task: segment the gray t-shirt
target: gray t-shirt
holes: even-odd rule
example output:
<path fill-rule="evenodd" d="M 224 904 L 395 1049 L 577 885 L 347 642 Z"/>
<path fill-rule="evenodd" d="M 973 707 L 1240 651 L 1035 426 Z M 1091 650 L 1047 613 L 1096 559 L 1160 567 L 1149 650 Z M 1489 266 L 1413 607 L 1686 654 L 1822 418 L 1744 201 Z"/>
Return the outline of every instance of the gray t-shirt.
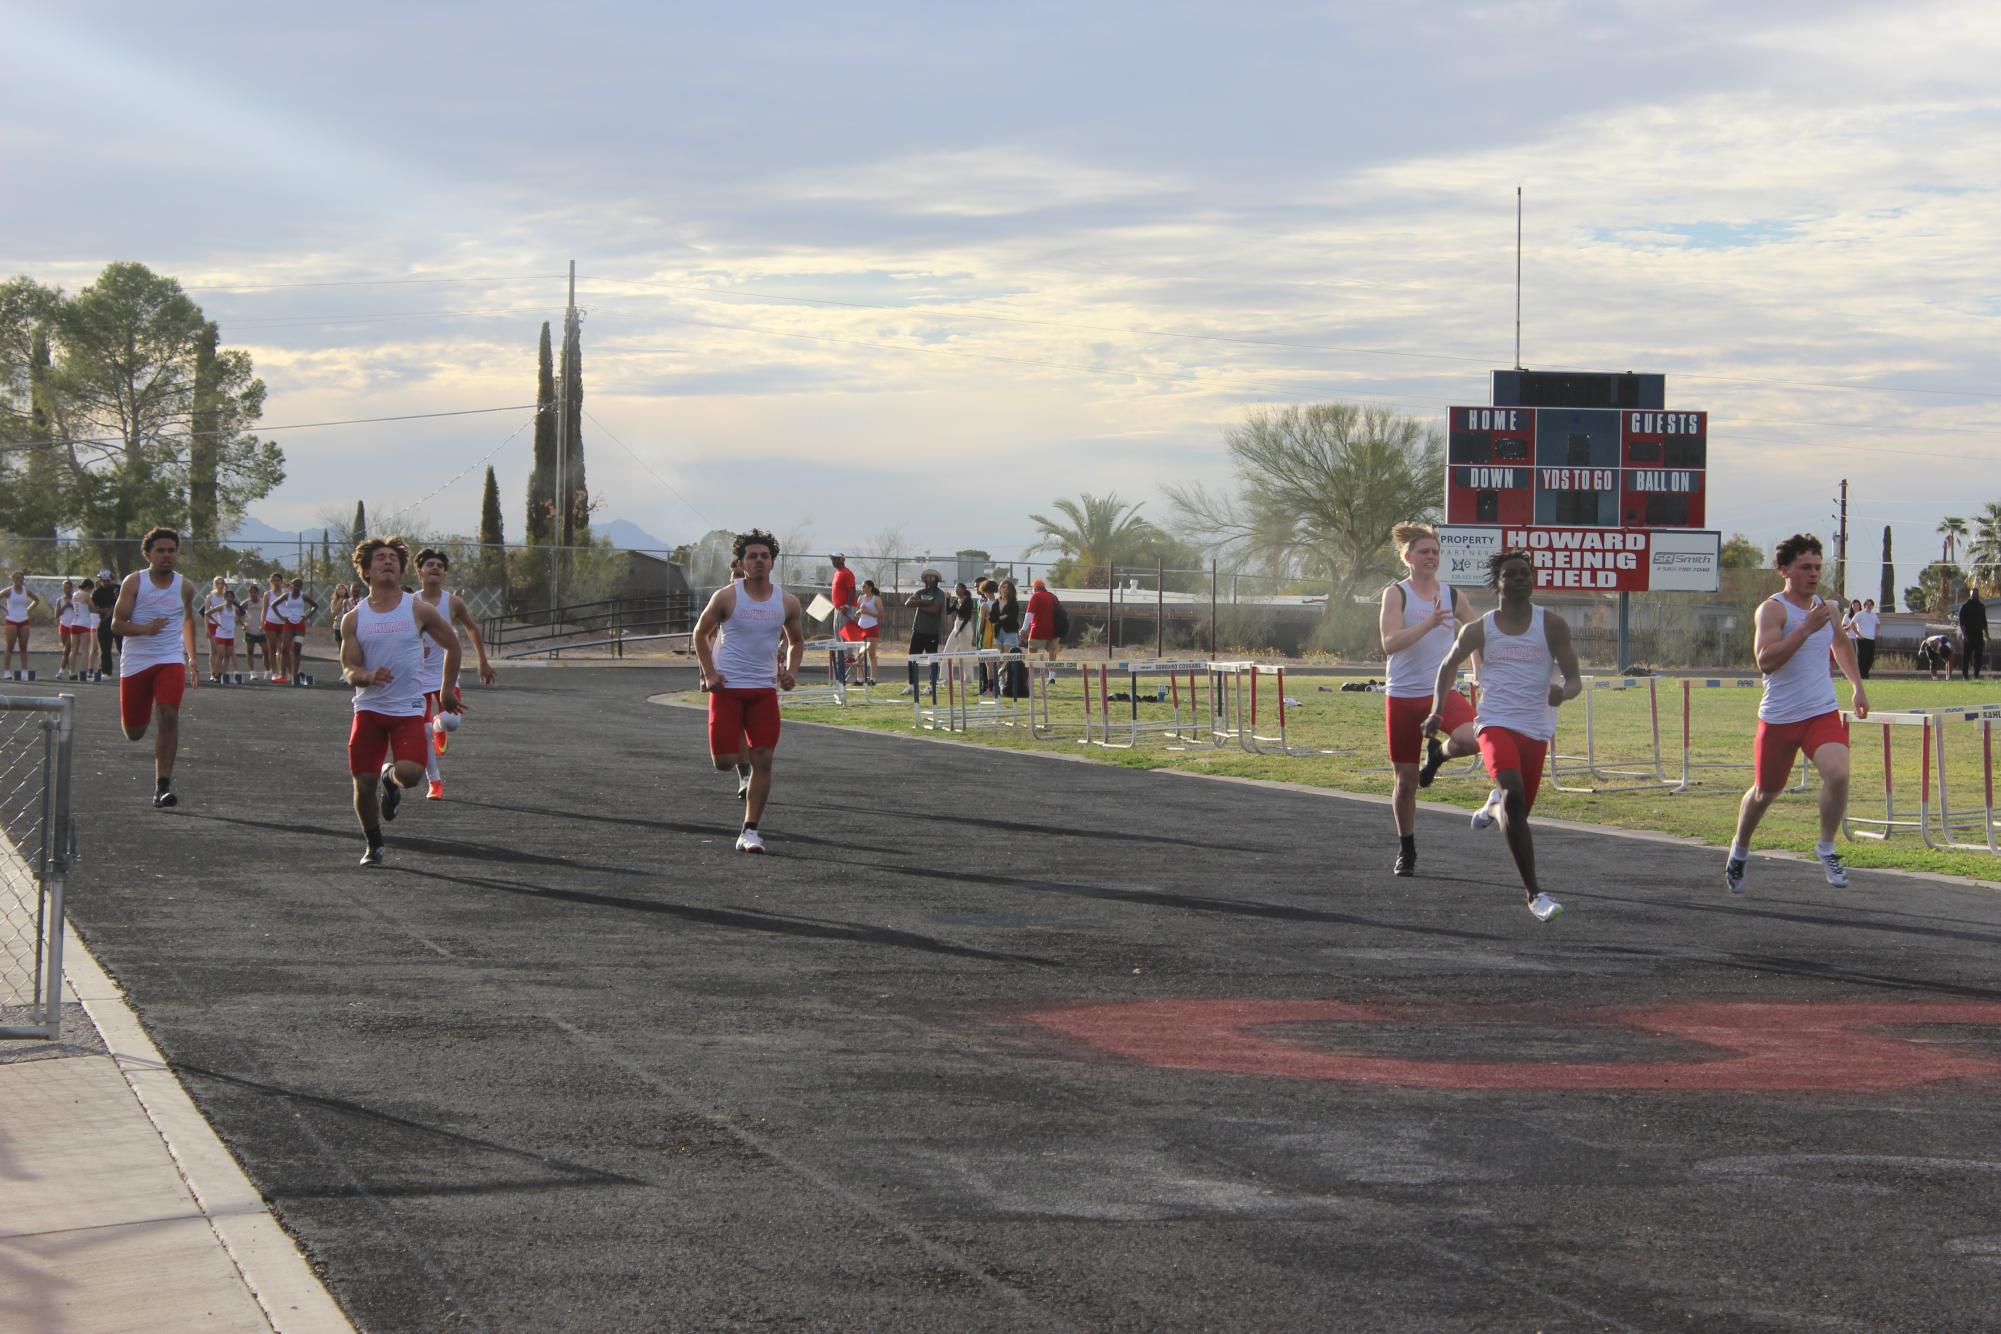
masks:
<path fill-rule="evenodd" d="M 915 594 L 915 614 L 912 625 L 912 635 L 941 635 L 943 616 L 948 599 L 944 589 L 937 587 L 924 587 Z"/>

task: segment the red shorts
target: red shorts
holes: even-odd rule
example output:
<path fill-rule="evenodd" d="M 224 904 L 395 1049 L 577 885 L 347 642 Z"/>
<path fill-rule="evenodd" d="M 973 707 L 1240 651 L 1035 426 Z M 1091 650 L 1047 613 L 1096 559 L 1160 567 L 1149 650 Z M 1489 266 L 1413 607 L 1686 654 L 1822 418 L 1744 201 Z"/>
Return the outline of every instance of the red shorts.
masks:
<path fill-rule="evenodd" d="M 712 756 L 723 757 L 742 753 L 746 738 L 751 749 L 770 749 L 777 745 L 781 727 L 781 716 L 777 690 L 773 688 L 725 689 L 709 692 L 709 741 Z"/>
<path fill-rule="evenodd" d="M 213 643 L 224 645 L 233 645 L 235 641 L 233 636 L 212 635 L 211 639 Z"/>
<path fill-rule="evenodd" d="M 1520 774 L 1523 784 L 1526 809 L 1532 810 L 1538 794 L 1549 742 L 1531 738 L 1509 729 L 1490 726 L 1478 732 L 1479 747 L 1488 773 L 1497 781 L 1501 772 L 1512 769 Z"/>
<path fill-rule="evenodd" d="M 1393 764 L 1421 764 L 1424 738 L 1421 724 L 1431 713 L 1433 696 L 1405 697 L 1385 696 L 1385 724 L 1389 758 Z M 1475 720 L 1475 711 L 1465 696 L 1455 691 L 1448 695 L 1442 719 L 1444 733 L 1448 734 Z"/>
<path fill-rule="evenodd" d="M 838 632 L 838 639 L 849 642 L 856 642 L 862 639 L 863 635 L 860 627 L 852 621 L 842 624 Z"/>
<path fill-rule="evenodd" d="M 28 620 L 18 620 L 6 619 L 5 624 L 9 626 L 18 626 L 25 627 L 32 623 Z"/>
<path fill-rule="evenodd" d="M 181 663 L 168 663 L 154 666 L 120 678 L 119 689 L 121 720 L 127 729 L 136 729 L 150 724 L 156 705 L 178 709 L 182 703 L 186 687 L 186 666 Z"/>
<path fill-rule="evenodd" d="M 267 636 L 276 633 L 281 633 L 288 628 L 286 624 L 281 622 L 272 622 L 267 620 L 262 625 Z"/>
<path fill-rule="evenodd" d="M 1774 725 L 1761 719 L 1757 725 L 1754 749 L 1756 786 L 1763 792 L 1776 793 L 1784 790 L 1794 761 L 1803 750 L 1810 759 L 1825 744 L 1849 745 L 1849 730 L 1837 710 L 1796 722 Z"/>
<path fill-rule="evenodd" d="M 348 745 L 348 753 L 351 775 L 370 776 L 378 773 L 385 761 L 385 756 L 392 753 L 397 761 L 423 765 L 425 757 L 424 719 L 419 716 L 391 716 L 368 710 L 358 710 L 354 713 Z"/>

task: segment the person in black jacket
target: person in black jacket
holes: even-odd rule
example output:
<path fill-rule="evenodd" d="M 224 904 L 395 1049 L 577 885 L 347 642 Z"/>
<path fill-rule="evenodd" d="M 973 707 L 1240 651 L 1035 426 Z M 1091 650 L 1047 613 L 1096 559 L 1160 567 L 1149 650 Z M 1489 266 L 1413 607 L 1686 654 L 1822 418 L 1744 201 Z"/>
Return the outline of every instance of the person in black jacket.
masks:
<path fill-rule="evenodd" d="M 1958 610 L 1958 621 L 1962 636 L 1961 672 L 1963 679 L 1978 679 L 1982 674 L 1985 663 L 1985 647 L 1988 635 L 1988 621 L 1986 609 L 1976 588 Z"/>
<path fill-rule="evenodd" d="M 109 569 L 102 569 L 98 577 L 98 583 L 91 596 L 92 605 L 98 616 L 97 634 L 101 661 L 100 672 L 108 678 L 114 676 L 114 640 L 122 648 L 122 638 L 113 635 L 111 613 L 116 605 L 120 587 Z"/>
<path fill-rule="evenodd" d="M 1006 653 L 1020 653 L 1020 634 L 1023 622 L 1023 607 L 1019 600 L 1016 586 L 1011 579 L 1001 582 L 993 613 L 992 622 L 995 632 L 995 646 Z M 1017 698 L 1027 694 L 1027 677 L 1025 663 L 1008 662 L 1000 678 L 1000 695 Z"/>

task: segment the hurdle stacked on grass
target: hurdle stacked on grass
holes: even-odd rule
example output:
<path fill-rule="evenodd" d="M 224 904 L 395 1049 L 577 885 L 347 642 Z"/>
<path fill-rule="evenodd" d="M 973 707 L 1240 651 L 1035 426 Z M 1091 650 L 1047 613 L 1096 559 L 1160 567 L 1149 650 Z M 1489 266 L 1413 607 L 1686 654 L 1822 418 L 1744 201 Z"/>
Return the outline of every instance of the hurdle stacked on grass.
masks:
<path fill-rule="evenodd" d="M 824 652 L 826 656 L 824 681 L 806 682 L 803 663 L 801 680 L 792 692 L 781 692 L 781 703 L 803 705 L 832 703 L 845 706 L 855 665 L 866 652 L 866 644 L 831 639 L 808 641 L 805 647 L 807 659 Z"/>
<path fill-rule="evenodd" d="M 1217 746 L 1232 744 L 1249 753 L 1262 755 L 1325 756 L 1352 754 L 1354 750 L 1290 746 L 1287 737 L 1287 699 L 1285 693 L 1285 667 L 1267 666 L 1251 661 L 1207 664 L 1210 681 L 1210 744 Z M 1276 719 L 1277 733 L 1259 733 L 1261 680 L 1268 675 L 1273 679 L 1274 704 L 1266 709 L 1265 717 Z"/>
<path fill-rule="evenodd" d="M 1122 749 L 1134 748 L 1145 735 L 1165 735 L 1181 749 L 1213 744 L 1204 732 L 1199 683 L 1216 665 L 1205 659 L 1142 659 L 1111 663 L 1077 664 L 1082 669 L 1084 728 L 1080 743 Z M 1141 716 L 1141 701 L 1171 705 L 1168 717 Z M 1109 685 L 1114 676 L 1123 677 L 1127 685 L 1120 700 L 1114 701 Z M 1166 678 L 1150 695 L 1142 691 L 1141 677 Z M 1124 705 L 1115 720 L 1111 704 L 1116 701 Z"/>
<path fill-rule="evenodd" d="M 975 726 L 1024 727 L 1039 737 L 1050 733 L 1049 704 L 1045 678 L 1050 661 L 1045 654 L 988 649 L 962 652 L 910 655 L 907 663 L 915 669 L 919 687 L 910 694 L 914 728 L 961 733 Z"/>
<path fill-rule="evenodd" d="M 1843 717 L 1851 727 L 1872 726 L 1881 728 L 1883 814 L 1879 817 L 1854 815 L 1855 787 L 1851 785 L 1850 810 L 1844 813 L 1843 832 L 1851 840 L 1885 841 L 1900 832 L 1916 832 L 1928 848 L 2001 852 L 2001 825 L 1997 825 L 1994 798 L 1992 735 L 1996 721 L 2001 719 L 2001 704 L 1978 706 L 1946 706 L 1870 714 L 1865 720 L 1845 711 Z M 1950 799 L 1947 736 L 1958 727 L 1978 731 L 1977 763 L 1980 776 L 1981 806 L 1955 809 Z M 1918 738 L 1918 793 L 1916 815 L 1899 811 L 1893 736 L 1914 730 Z M 1935 774 L 1938 791 L 1936 808 L 1931 798 Z M 1961 837 L 1970 830 L 1977 842 Z"/>

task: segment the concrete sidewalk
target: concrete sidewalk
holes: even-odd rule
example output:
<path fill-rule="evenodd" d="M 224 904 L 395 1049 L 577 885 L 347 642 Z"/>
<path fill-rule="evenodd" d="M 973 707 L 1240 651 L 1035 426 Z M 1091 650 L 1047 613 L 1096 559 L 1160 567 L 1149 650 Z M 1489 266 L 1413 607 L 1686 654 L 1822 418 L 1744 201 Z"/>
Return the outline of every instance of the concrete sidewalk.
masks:
<path fill-rule="evenodd" d="M 54 1044 L 31 1039 L 0 1042 L 0 1328 L 37 1331 L 208 1330 L 347 1331 L 352 1326 L 192 1102 L 110 980 L 72 929 L 65 939 L 64 1033 Z"/>

